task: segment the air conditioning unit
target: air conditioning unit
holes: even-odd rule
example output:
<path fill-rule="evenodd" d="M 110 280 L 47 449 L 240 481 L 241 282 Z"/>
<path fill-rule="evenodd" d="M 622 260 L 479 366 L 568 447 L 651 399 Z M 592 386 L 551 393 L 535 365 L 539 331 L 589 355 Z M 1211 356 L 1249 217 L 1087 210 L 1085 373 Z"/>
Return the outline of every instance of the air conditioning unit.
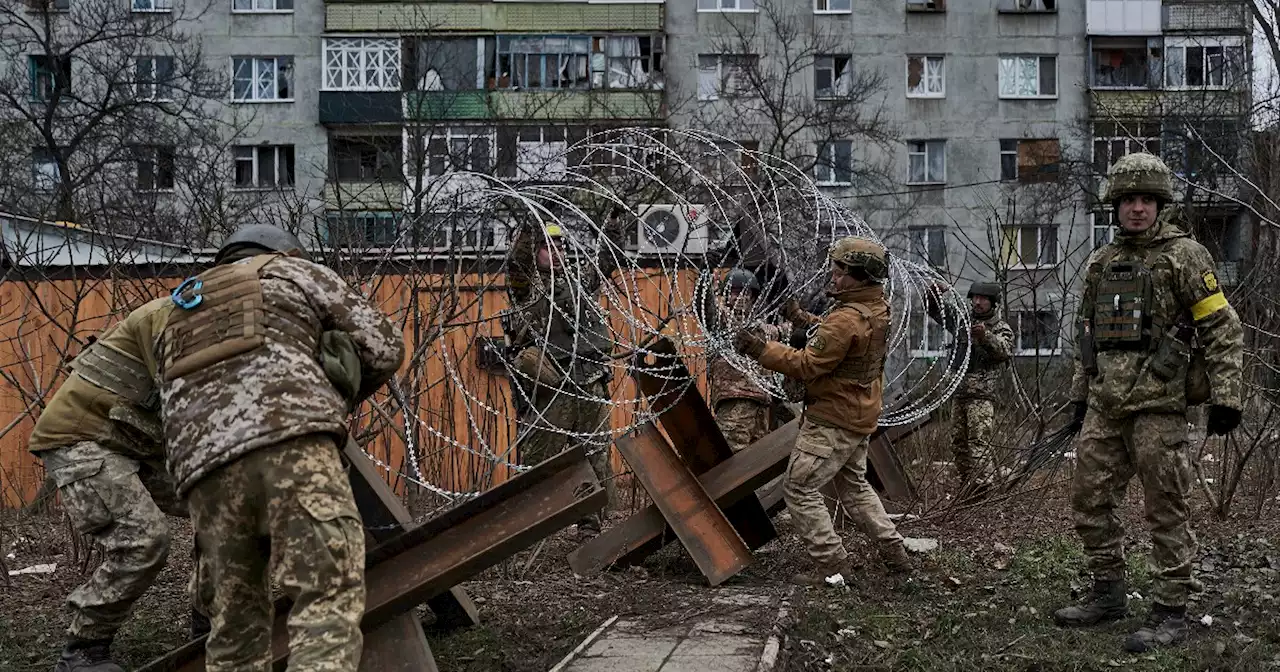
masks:
<path fill-rule="evenodd" d="M 679 205 L 653 204 L 640 206 L 637 213 L 640 221 L 637 250 L 641 255 L 668 254 L 706 254 L 710 235 L 705 220 L 705 207 L 698 205 Z"/>

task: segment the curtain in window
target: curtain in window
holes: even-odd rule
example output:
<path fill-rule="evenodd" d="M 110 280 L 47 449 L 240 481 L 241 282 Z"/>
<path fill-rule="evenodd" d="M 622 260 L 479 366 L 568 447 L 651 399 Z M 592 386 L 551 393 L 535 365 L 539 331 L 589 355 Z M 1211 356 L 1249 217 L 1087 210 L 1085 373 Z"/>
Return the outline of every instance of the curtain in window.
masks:
<path fill-rule="evenodd" d="M 625 36 L 623 37 L 608 37 L 606 43 L 606 51 L 608 59 L 608 87 L 613 88 L 640 88 L 646 85 L 648 77 L 642 65 L 640 39 L 638 36 Z"/>

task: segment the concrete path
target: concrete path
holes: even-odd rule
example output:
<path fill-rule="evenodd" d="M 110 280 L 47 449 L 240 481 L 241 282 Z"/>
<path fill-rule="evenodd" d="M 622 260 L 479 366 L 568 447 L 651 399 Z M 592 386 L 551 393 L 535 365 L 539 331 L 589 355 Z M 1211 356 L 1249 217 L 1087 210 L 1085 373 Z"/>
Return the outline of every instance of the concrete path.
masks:
<path fill-rule="evenodd" d="M 651 615 L 610 619 L 549 672 L 769 672 L 776 666 L 779 651 L 778 624 L 785 616 L 787 604 L 785 599 L 744 589 L 717 589 L 710 608 L 687 618 L 679 614 Z"/>

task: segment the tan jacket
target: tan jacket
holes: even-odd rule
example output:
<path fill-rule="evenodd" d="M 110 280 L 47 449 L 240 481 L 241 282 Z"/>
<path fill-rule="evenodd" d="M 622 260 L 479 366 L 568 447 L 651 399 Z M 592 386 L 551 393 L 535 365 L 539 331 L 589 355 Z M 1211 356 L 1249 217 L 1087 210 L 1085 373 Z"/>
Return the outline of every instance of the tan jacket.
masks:
<path fill-rule="evenodd" d="M 776 342 L 768 342 L 759 360 L 763 367 L 806 382 L 806 417 L 819 424 L 847 429 L 862 434 L 871 434 L 877 429 L 882 403 L 883 368 L 890 314 L 881 286 L 876 285 L 839 293 L 833 297 L 838 303 L 821 321 L 805 349 L 797 350 Z"/>

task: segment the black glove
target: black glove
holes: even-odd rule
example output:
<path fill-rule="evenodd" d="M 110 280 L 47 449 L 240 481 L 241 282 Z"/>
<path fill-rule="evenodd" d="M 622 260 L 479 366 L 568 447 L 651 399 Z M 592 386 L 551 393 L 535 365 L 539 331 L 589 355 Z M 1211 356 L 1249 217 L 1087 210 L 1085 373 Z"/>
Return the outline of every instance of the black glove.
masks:
<path fill-rule="evenodd" d="M 1209 405 L 1206 431 L 1210 435 L 1226 435 L 1238 426 L 1242 417 L 1242 410 L 1218 405 Z"/>
<path fill-rule="evenodd" d="M 733 341 L 733 346 L 737 352 L 753 359 L 758 359 L 765 349 L 766 339 L 754 329 L 740 329 L 735 335 Z"/>
<path fill-rule="evenodd" d="M 1069 424 L 1072 433 L 1079 433 L 1083 428 L 1085 417 L 1087 413 L 1088 407 L 1087 401 L 1077 401 L 1073 403 L 1073 416 L 1072 420 Z"/>

